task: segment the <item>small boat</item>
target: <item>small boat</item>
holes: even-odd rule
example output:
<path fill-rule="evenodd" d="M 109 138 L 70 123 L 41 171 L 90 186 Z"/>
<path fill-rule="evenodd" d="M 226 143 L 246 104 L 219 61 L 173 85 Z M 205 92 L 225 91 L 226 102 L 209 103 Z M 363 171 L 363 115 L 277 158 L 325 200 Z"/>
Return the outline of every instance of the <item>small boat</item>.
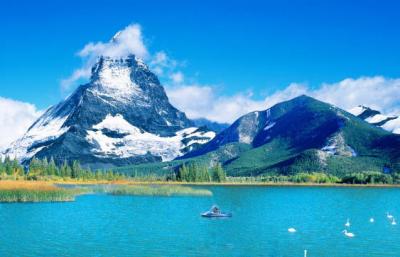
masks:
<path fill-rule="evenodd" d="M 227 213 L 221 212 L 221 211 L 218 206 L 214 205 L 213 205 L 210 210 L 201 214 L 202 217 L 213 218 L 225 218 L 232 217 L 232 213 Z"/>

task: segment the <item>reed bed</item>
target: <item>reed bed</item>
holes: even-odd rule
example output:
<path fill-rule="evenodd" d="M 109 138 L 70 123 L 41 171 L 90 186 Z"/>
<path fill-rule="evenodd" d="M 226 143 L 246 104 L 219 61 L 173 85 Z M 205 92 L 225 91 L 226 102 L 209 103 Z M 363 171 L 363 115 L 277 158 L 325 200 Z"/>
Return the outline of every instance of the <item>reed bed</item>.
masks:
<path fill-rule="evenodd" d="M 114 195 L 125 195 L 146 196 L 212 196 L 212 192 L 208 190 L 204 189 L 196 189 L 189 187 L 185 186 L 171 185 L 117 185 L 113 186 L 104 186 L 99 190 L 103 190 L 104 193 Z"/>
<path fill-rule="evenodd" d="M 73 201 L 77 195 L 89 192 L 89 189 L 77 188 L 73 188 L 69 189 L 57 187 L 51 183 L 47 182 L 39 181 L 0 181 L 0 202 L 54 202 Z"/>

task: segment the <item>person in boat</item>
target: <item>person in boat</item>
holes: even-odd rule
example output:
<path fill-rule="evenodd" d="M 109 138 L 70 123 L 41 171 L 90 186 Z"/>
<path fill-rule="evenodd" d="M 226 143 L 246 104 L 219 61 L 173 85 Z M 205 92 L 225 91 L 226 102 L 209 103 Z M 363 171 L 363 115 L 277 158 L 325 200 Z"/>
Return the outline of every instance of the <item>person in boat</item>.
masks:
<path fill-rule="evenodd" d="M 221 211 L 220 210 L 218 206 L 214 205 L 211 210 L 212 213 L 215 214 L 220 214 Z"/>

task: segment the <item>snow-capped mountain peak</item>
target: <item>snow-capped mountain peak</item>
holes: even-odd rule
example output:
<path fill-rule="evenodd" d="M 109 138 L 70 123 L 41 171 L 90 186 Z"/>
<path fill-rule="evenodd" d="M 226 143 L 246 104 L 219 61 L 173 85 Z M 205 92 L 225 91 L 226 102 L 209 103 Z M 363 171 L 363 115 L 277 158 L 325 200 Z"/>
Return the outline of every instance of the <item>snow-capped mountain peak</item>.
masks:
<path fill-rule="evenodd" d="M 178 110 L 170 104 L 164 89 L 157 77 L 140 58 L 131 55 L 123 58 L 100 57 L 93 67 L 90 82 L 77 88 L 68 98 L 47 110 L 31 127 L 22 138 L 13 143 L 3 154 L 27 162 L 33 157 L 52 157 L 58 162 L 65 160 L 79 160 L 82 164 L 96 168 L 173 159 L 213 138 L 215 133 L 196 128 L 191 120 L 187 119 L 186 115 Z"/>
<path fill-rule="evenodd" d="M 134 72 L 135 66 L 139 65 L 139 60 L 133 56 L 131 56 L 125 59 L 114 59 L 107 57 L 101 57 L 92 70 L 92 75 L 91 79 L 93 84 L 91 91 L 100 96 L 104 96 L 108 98 L 112 97 L 114 100 L 125 101 L 130 99 L 135 95 L 139 97 L 142 91 L 140 87 L 133 81 L 131 77 Z M 148 70 L 147 66 L 141 65 L 142 68 Z"/>

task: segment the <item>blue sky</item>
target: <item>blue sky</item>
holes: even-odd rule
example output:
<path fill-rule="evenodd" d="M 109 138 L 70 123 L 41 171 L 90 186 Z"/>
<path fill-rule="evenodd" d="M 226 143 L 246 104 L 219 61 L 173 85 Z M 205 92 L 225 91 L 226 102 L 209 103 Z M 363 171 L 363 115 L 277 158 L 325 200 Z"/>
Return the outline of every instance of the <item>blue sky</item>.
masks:
<path fill-rule="evenodd" d="M 116 32 L 122 30 L 127 34 L 134 32 L 139 33 L 139 37 L 131 36 L 148 54 L 146 62 L 152 64 L 162 52 L 165 59 L 159 76 L 172 103 L 191 118 L 203 117 L 220 122 L 232 122 L 242 115 L 251 111 L 265 109 L 276 103 L 302 94 L 306 94 L 348 110 L 361 104 L 377 109 L 386 114 L 400 114 L 400 38 L 399 1 L 358 0 L 350 1 L 293 0 L 257 1 L 128 1 L 116 0 L 76 1 L 22 1 L 0 1 L 0 135 L 0 149 L 21 136 L 46 108 L 62 100 L 85 78 L 78 81 L 71 79 L 78 70 L 89 70 L 90 58 L 99 54 L 92 51 L 84 58 L 78 54 L 93 42 L 105 46 Z M 133 44 L 126 40 L 121 43 L 123 48 Z M 63 81 L 73 81 L 72 86 L 65 87 Z"/>
<path fill-rule="evenodd" d="M 186 76 L 194 78 L 200 83 L 219 86 L 222 94 L 230 95 L 251 90 L 255 99 L 261 98 L 286 87 L 292 82 L 306 83 L 313 88 L 317 87 L 323 82 L 333 83 L 349 77 L 371 76 L 380 75 L 393 78 L 399 77 L 400 43 L 400 23 L 398 16 L 400 5 L 398 1 L 218 1 L 140 1 L 3 1 L 0 5 L 0 57 L 0 96 L 33 103 L 40 108 L 44 108 L 58 101 L 64 96 L 59 83 L 83 62 L 75 55 L 87 42 L 106 41 L 117 31 L 133 23 L 140 23 L 148 48 L 153 51 L 163 50 L 175 59 L 186 63 L 184 70 Z"/>

